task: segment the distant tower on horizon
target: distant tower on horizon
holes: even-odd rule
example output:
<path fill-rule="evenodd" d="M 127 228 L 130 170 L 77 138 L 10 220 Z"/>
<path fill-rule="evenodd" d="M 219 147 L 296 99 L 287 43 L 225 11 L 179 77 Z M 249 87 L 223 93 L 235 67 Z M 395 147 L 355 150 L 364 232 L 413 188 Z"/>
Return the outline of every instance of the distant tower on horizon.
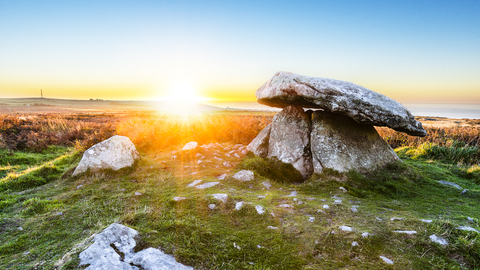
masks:
<path fill-rule="evenodd" d="M 41 98 L 43 98 L 43 90 L 41 88 Z"/>

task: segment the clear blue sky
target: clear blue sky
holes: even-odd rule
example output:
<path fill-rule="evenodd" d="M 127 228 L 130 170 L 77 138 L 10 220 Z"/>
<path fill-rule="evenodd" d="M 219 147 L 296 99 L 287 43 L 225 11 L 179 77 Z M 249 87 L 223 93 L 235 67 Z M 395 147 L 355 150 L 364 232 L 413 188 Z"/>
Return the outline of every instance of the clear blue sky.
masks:
<path fill-rule="evenodd" d="M 177 83 L 188 83 L 198 90 L 200 95 L 218 99 L 254 100 L 254 91 L 277 71 L 289 71 L 306 75 L 351 81 L 403 102 L 480 102 L 480 1 L 289 1 L 12 1 L 0 0 L 0 97 L 39 96 L 39 89 L 43 89 L 46 96 L 64 98 L 148 99 L 162 97 Z"/>

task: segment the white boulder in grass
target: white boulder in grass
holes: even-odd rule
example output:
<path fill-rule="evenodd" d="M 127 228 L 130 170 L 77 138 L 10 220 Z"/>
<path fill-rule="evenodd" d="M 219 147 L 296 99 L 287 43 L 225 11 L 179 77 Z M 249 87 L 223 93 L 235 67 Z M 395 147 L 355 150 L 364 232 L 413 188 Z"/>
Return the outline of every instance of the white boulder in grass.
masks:
<path fill-rule="evenodd" d="M 163 269 L 172 269 L 185 270 L 194 268 L 177 263 L 173 256 L 165 254 L 160 250 L 153 248 L 149 248 L 134 254 L 134 249 L 136 242 L 134 238 L 139 232 L 126 226 L 114 223 L 94 237 L 94 243 L 79 255 L 80 261 L 80 266 L 85 265 L 89 265 L 86 270 L 105 269 L 116 269 L 129 270 L 140 269 L 130 264 L 134 264 L 146 270 Z M 124 256 L 123 260 L 120 255 Z M 111 246 L 115 246 L 115 249 Z"/>
<path fill-rule="evenodd" d="M 254 180 L 254 175 L 253 171 L 247 170 L 242 170 L 233 175 L 234 180 L 235 179 L 241 181 L 250 181 Z"/>
<path fill-rule="evenodd" d="M 188 143 L 181 149 L 184 150 L 192 150 L 196 148 L 198 144 L 197 142 L 193 141 L 192 141 Z"/>
<path fill-rule="evenodd" d="M 85 172 L 89 169 L 92 171 L 98 171 L 108 169 L 118 170 L 123 168 L 132 166 L 136 160 L 140 158 L 140 156 L 134 145 L 128 137 L 115 135 L 113 137 L 94 145 L 85 151 L 81 160 L 74 172 L 73 175 L 77 175 L 81 173 Z"/>

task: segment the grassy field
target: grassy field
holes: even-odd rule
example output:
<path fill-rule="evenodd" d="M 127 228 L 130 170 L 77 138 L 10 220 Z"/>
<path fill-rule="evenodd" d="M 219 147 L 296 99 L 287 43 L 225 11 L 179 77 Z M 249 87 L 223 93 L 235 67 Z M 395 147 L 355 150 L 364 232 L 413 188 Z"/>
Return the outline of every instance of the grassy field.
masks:
<path fill-rule="evenodd" d="M 480 231 L 480 170 L 479 131 L 477 123 L 458 127 L 427 127 L 428 136 L 420 139 L 382 128 L 378 131 L 395 149 L 403 161 L 366 175 L 328 171 L 300 183 L 291 181 L 294 177 L 288 166 L 242 153 L 242 149 L 272 120 L 272 114 L 218 113 L 189 117 L 177 117 L 140 112 L 125 114 L 72 114 L 0 115 L 0 269 L 80 269 L 78 254 L 90 245 L 93 234 L 100 232 L 113 222 L 119 222 L 140 231 L 139 248 L 155 247 L 175 256 L 177 261 L 201 269 L 480 269 L 480 233 L 458 230 L 458 226 L 469 226 Z M 140 150 L 141 160 L 132 168 L 71 176 L 86 148 L 115 134 L 128 136 Z M 239 182 L 230 177 L 242 168 L 255 171 L 255 181 Z M 221 183 L 207 190 L 187 186 L 194 180 Z M 189 140 L 212 147 L 186 152 L 180 150 Z M 432 242 L 428 237 L 433 234 L 446 239 L 449 244 L 445 247 Z M 211 195 L 218 193 L 229 194 L 226 204 L 216 200 Z M 462 190 L 437 182 L 446 181 L 460 185 Z M 394 265 L 386 265 L 379 257 L 384 256 L 394 261 Z M 412 235 L 394 232 L 413 230 L 418 233 Z M 340 226 L 351 226 L 352 232 L 341 231 Z M 242 210 L 235 210 L 235 204 L 244 201 Z M 266 210 L 260 215 L 255 208 L 258 204 Z M 188 198 L 177 202 L 172 199 L 177 196 Z M 228 174 L 224 181 L 216 178 L 223 174 Z"/>

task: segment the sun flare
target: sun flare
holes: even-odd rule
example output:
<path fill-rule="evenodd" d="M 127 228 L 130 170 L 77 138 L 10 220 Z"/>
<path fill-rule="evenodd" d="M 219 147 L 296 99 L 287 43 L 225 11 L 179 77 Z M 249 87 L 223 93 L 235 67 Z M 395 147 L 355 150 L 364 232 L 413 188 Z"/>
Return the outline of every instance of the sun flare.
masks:
<path fill-rule="evenodd" d="M 199 96 L 198 91 L 192 84 L 185 82 L 180 82 L 173 85 L 168 91 L 167 95 L 163 99 L 165 108 L 161 108 L 164 110 L 166 109 L 169 113 L 186 115 L 193 114 L 198 114 L 198 104 L 205 99 Z"/>

